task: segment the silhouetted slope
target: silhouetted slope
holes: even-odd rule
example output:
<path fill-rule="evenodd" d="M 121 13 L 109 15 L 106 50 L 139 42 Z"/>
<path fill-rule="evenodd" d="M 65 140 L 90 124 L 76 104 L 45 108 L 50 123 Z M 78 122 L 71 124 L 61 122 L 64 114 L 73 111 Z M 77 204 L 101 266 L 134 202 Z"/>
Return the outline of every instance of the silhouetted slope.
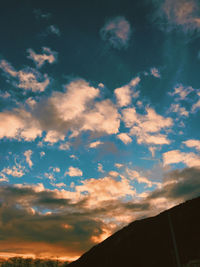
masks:
<path fill-rule="evenodd" d="M 131 266 L 136 267 L 173 267 L 177 266 L 169 220 L 169 213 L 174 231 L 181 264 L 184 264 L 194 259 L 200 259 L 200 198 L 196 198 L 179 205 L 156 216 L 134 222 L 116 233 L 84 254 L 76 261 L 68 265 L 72 267 L 117 267 L 115 266 L 127 267 Z"/>

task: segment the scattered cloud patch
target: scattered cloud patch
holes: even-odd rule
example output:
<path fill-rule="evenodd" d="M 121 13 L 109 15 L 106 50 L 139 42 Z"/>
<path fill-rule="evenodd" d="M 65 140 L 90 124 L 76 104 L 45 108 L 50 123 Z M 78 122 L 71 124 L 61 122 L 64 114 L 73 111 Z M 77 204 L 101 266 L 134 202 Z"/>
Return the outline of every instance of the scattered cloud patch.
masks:
<path fill-rule="evenodd" d="M 160 73 L 158 69 L 154 67 L 155 68 L 151 68 L 150 71 L 151 75 L 155 77 L 156 78 L 161 78 L 161 77 Z"/>
<path fill-rule="evenodd" d="M 11 80 L 11 83 L 16 87 L 27 90 L 30 90 L 34 92 L 43 92 L 50 83 L 50 80 L 47 74 L 42 75 L 41 73 L 34 69 L 28 67 L 22 70 L 18 71 L 15 70 L 10 63 L 9 63 L 5 60 L 1 60 L 0 63 L 0 68 L 8 75 Z"/>
<path fill-rule="evenodd" d="M 71 177 L 73 177 L 82 176 L 83 174 L 83 172 L 78 168 L 70 166 L 68 170 L 68 171 L 65 172 L 65 176 L 68 175 Z"/>
<path fill-rule="evenodd" d="M 102 39 L 108 41 L 112 47 L 119 49 L 123 48 L 127 48 L 128 44 L 131 34 L 131 28 L 130 24 L 124 17 L 120 16 L 119 16 L 112 19 L 107 22 L 106 23 L 100 31 L 100 32 Z"/>
<path fill-rule="evenodd" d="M 102 144 L 104 143 L 100 141 L 96 141 L 94 142 L 93 142 L 89 144 L 89 148 L 95 148 L 101 145 Z"/>
<path fill-rule="evenodd" d="M 41 68 L 47 61 L 50 64 L 55 63 L 57 59 L 57 52 L 51 50 L 50 48 L 46 47 L 42 47 L 43 54 L 39 54 L 35 53 L 35 51 L 31 49 L 28 49 L 27 52 L 29 53 L 28 58 L 33 60 L 36 65 L 36 67 Z"/>
<path fill-rule="evenodd" d="M 173 112 L 178 114 L 179 116 L 183 116 L 187 117 L 189 116 L 189 112 L 184 108 L 186 107 L 181 107 L 180 104 L 171 104 L 169 111 L 169 112 Z"/>
<path fill-rule="evenodd" d="M 51 25 L 47 28 L 47 32 L 55 35 L 60 36 L 61 34 L 60 29 L 55 25 Z"/>
<path fill-rule="evenodd" d="M 30 168 L 33 166 L 33 161 L 32 163 L 31 157 L 33 153 L 32 150 L 28 150 L 24 152 L 24 155 L 26 159 L 26 161 Z"/>

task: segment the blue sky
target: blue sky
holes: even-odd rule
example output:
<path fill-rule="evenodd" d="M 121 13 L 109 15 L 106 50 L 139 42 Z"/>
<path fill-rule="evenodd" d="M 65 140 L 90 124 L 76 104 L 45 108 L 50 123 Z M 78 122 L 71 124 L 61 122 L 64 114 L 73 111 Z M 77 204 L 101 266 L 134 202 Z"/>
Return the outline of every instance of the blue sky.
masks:
<path fill-rule="evenodd" d="M 0 13 L 1 41 L 0 62 L 0 179 L 2 215 L 0 221 L 2 223 L 0 255 L 29 255 L 43 257 L 57 257 L 73 259 L 126 224 L 134 220 L 155 214 L 185 200 L 199 195 L 200 140 L 199 136 L 200 84 L 199 76 L 200 56 L 200 6 L 198 0 L 126 1 L 80 1 L 75 1 L 30 1 L 3 1 Z M 23 213 L 24 219 L 20 219 Z"/>

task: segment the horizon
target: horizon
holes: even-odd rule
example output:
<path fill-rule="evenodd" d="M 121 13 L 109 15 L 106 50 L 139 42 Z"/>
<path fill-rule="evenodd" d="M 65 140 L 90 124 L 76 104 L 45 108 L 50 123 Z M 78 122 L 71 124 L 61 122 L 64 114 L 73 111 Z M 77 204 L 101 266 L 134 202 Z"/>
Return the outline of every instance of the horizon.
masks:
<path fill-rule="evenodd" d="M 0 242 L 0 255 L 32 256 L 38 258 L 74 259 L 132 221 L 153 216 L 187 200 L 200 196 L 200 140 L 199 136 L 200 86 L 200 0 L 139 0 L 135 1 L 127 0 L 85 0 L 73 0 L 56 2 L 52 0 L 23 0 L 21 1 L 3 1 L 0 13 L 1 27 L 0 76 Z"/>

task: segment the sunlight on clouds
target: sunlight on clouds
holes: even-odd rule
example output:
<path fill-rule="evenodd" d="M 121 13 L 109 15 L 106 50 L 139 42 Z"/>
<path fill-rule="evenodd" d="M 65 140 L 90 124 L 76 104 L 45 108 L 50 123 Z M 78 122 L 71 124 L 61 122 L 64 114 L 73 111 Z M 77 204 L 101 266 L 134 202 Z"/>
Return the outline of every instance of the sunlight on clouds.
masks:
<path fill-rule="evenodd" d="M 141 78 L 137 77 L 135 79 L 131 80 L 129 84 L 126 85 L 119 88 L 116 88 L 114 91 L 119 107 L 122 107 L 130 105 L 132 100 L 132 97 L 137 98 L 139 94 L 139 91 L 134 91 L 135 87 L 139 84 Z"/>
<path fill-rule="evenodd" d="M 36 65 L 36 67 L 40 68 L 46 63 L 44 62 L 48 62 L 50 64 L 54 63 L 56 60 L 57 56 L 57 52 L 51 50 L 50 48 L 46 47 L 42 47 L 43 54 L 36 54 L 34 50 L 30 49 L 27 50 L 27 51 L 29 54 L 28 58 L 33 60 Z"/>
<path fill-rule="evenodd" d="M 194 148 L 197 150 L 200 150 L 200 140 L 191 139 L 183 142 L 187 147 Z"/>
<path fill-rule="evenodd" d="M 121 140 L 124 144 L 128 144 L 132 142 L 132 140 L 130 136 L 128 134 L 124 133 L 121 133 L 117 135 L 117 138 Z"/>
<path fill-rule="evenodd" d="M 13 85 L 19 88 L 27 90 L 31 90 L 34 92 L 43 92 L 50 83 L 50 79 L 49 79 L 47 74 L 42 75 L 41 73 L 36 70 L 32 68 L 28 67 L 22 70 L 18 71 L 15 70 L 10 63 L 9 63 L 5 60 L 1 60 L 0 63 L 0 68 L 6 73 L 12 77 L 11 81 Z M 15 81 L 17 78 L 18 82 Z"/>
<path fill-rule="evenodd" d="M 200 167 L 200 156 L 192 152 L 188 153 L 181 152 L 180 150 L 174 150 L 170 151 L 163 153 L 163 162 L 164 166 L 167 165 L 178 163 L 182 162 L 183 163 L 187 165 L 185 166 L 192 167 Z"/>
<path fill-rule="evenodd" d="M 68 170 L 68 171 L 65 172 L 65 176 L 68 175 L 71 177 L 73 177 L 82 176 L 83 174 L 83 172 L 78 168 L 77 168 L 70 166 Z"/>
<path fill-rule="evenodd" d="M 200 17 L 199 13 L 200 9 L 198 0 L 163 0 L 161 1 L 157 0 L 153 0 L 153 1 L 158 8 L 157 13 L 156 11 L 155 17 L 157 17 L 161 19 L 162 20 L 162 24 L 161 24 L 163 28 L 169 31 L 174 29 L 178 29 L 182 30 L 186 34 L 195 32 L 200 30 Z"/>

